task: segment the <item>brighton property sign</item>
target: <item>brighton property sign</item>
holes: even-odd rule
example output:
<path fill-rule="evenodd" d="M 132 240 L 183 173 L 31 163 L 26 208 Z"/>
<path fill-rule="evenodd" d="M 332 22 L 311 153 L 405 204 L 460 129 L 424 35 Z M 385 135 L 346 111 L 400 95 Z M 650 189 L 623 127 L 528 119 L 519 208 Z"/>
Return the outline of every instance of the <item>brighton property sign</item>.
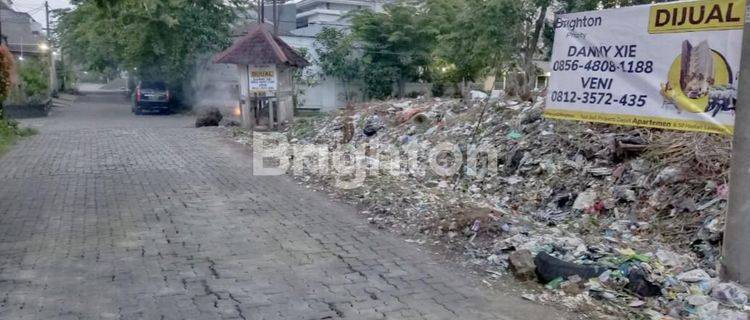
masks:
<path fill-rule="evenodd" d="M 741 53 L 742 29 L 745 22 L 746 0 L 713 0 L 666 3 L 560 15 L 554 17 L 555 37 L 551 65 L 552 72 L 548 91 L 545 115 L 550 118 L 575 120 L 682 130 L 731 134 L 734 129 L 734 115 Z"/>

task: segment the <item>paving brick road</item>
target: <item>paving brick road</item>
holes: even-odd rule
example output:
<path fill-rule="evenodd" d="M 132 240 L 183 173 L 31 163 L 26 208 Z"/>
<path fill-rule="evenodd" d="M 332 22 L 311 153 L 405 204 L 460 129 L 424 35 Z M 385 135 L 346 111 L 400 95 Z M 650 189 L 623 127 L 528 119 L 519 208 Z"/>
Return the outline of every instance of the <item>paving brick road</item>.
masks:
<path fill-rule="evenodd" d="M 0 159 L 0 319 L 453 319 L 564 319 L 557 311 L 534 305 L 514 296 L 479 290 L 465 275 L 440 258 L 385 232 L 368 226 L 352 207 L 330 201 L 326 196 L 303 189 L 285 177 L 252 177 L 248 152 L 225 141 L 215 129 L 191 129 L 192 118 L 185 116 L 133 116 L 122 96 L 89 94 L 71 106 L 55 111 L 50 118 L 28 122 L 40 127 L 41 134 L 22 141 Z"/>

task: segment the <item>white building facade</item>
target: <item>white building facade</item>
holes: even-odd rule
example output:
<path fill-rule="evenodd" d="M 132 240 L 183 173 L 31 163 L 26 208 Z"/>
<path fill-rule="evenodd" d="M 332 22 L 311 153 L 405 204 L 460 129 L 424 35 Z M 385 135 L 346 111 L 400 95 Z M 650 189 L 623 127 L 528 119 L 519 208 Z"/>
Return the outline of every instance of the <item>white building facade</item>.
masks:
<path fill-rule="evenodd" d="M 381 11 L 384 1 L 358 0 L 303 0 L 297 3 L 297 12 L 296 19 L 298 28 L 304 28 L 310 25 L 321 24 L 338 24 L 348 25 L 345 16 L 348 12 L 355 10 L 367 9 L 375 11 Z"/>
<path fill-rule="evenodd" d="M 306 59 L 313 64 L 306 69 L 306 73 L 319 75 L 313 85 L 298 84 L 298 107 L 305 109 L 317 110 L 326 112 L 331 111 L 344 107 L 346 103 L 345 90 L 346 86 L 337 79 L 320 75 L 320 70 L 315 64 L 317 58 L 314 45 L 316 36 L 326 27 L 332 27 L 347 30 L 350 24 L 346 14 L 354 10 L 367 9 L 377 11 L 383 11 L 383 5 L 389 0 L 303 0 L 296 3 L 285 3 L 283 9 L 278 8 L 280 21 L 278 37 L 292 47 L 298 50 L 302 49 L 307 52 Z M 196 108 L 211 106 L 219 107 L 230 114 L 236 113 L 241 87 L 236 78 L 235 68 L 229 66 L 206 63 L 199 66 L 198 75 L 191 84 L 189 89 L 197 93 L 193 103 Z M 270 8 L 266 8 L 266 23 L 272 23 Z M 296 28 L 290 28 L 289 24 L 296 25 Z M 349 91 L 352 92 L 352 85 L 348 85 Z M 244 31 L 237 33 L 238 38 Z M 258 16 L 253 12 L 251 16 Z"/>
<path fill-rule="evenodd" d="M 296 3 L 296 17 L 297 29 L 291 31 L 287 34 L 280 37 L 294 48 L 305 48 L 308 54 L 308 60 L 313 63 L 307 72 L 320 73 L 319 68 L 314 64 L 317 59 L 314 45 L 316 36 L 326 27 L 342 29 L 348 29 L 350 24 L 347 14 L 356 10 L 370 10 L 378 12 L 383 10 L 383 6 L 389 0 L 303 0 Z M 330 77 L 321 76 L 315 85 L 303 88 L 299 100 L 304 108 L 318 109 L 322 111 L 329 111 L 344 107 L 346 103 L 345 87 L 352 92 L 356 85 L 345 86 L 340 80 Z"/>

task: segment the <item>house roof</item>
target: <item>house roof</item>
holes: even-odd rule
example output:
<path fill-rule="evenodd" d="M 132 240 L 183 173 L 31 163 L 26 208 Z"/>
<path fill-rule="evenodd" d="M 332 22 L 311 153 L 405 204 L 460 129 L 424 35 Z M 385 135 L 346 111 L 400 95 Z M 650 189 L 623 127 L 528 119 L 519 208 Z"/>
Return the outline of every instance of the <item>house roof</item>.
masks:
<path fill-rule="evenodd" d="M 40 43 L 45 42 L 41 24 L 34 20 L 28 13 L 15 11 L 9 8 L 5 8 L 0 5 L 0 15 L 2 18 L 2 35 L 8 46 L 13 53 L 18 53 L 41 54 L 42 52 L 39 47 Z"/>
<path fill-rule="evenodd" d="M 214 57 L 214 63 L 234 64 L 243 65 L 257 65 L 280 64 L 295 67 L 304 67 L 310 64 L 293 49 L 281 39 L 272 35 L 268 29 L 268 25 L 262 24 L 255 24 L 249 28 L 246 34 L 234 42 L 232 46 Z"/>
<path fill-rule="evenodd" d="M 384 3 L 384 0 L 302 0 L 296 3 L 298 9 L 311 6 L 315 6 L 320 4 L 329 3 L 342 4 L 346 4 L 350 5 L 357 6 L 371 7 L 377 4 Z"/>

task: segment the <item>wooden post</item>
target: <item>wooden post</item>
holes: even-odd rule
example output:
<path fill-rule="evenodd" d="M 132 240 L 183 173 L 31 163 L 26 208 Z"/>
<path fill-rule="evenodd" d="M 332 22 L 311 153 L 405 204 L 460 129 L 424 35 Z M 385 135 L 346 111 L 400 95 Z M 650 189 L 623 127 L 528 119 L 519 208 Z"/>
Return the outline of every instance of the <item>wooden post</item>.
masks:
<path fill-rule="evenodd" d="M 54 50 L 51 42 L 51 38 L 50 17 L 49 2 L 45 1 L 44 7 L 45 5 L 46 25 L 46 42 L 48 47 L 49 69 L 49 77 L 50 95 L 52 95 L 57 91 L 56 84 L 56 71 L 54 54 Z"/>
<path fill-rule="evenodd" d="M 254 114 L 254 100 L 252 97 L 252 93 L 249 89 L 249 81 L 250 77 L 249 72 L 249 66 L 245 65 L 243 73 L 243 66 L 239 66 L 240 70 L 241 79 L 240 84 L 242 86 L 240 90 L 241 94 L 244 93 L 245 99 L 244 103 L 240 107 L 241 112 L 241 116 L 242 128 L 250 130 L 254 130 L 255 119 Z"/>
<path fill-rule="evenodd" d="M 247 94 L 244 103 L 241 108 L 241 118 L 243 128 L 250 130 L 254 130 L 254 119 L 253 104 L 254 102 L 250 94 Z"/>
<path fill-rule="evenodd" d="M 269 129 L 274 130 L 276 129 L 276 125 L 274 121 L 274 104 L 272 100 L 271 99 L 267 99 L 266 102 L 268 104 L 269 120 Z"/>

